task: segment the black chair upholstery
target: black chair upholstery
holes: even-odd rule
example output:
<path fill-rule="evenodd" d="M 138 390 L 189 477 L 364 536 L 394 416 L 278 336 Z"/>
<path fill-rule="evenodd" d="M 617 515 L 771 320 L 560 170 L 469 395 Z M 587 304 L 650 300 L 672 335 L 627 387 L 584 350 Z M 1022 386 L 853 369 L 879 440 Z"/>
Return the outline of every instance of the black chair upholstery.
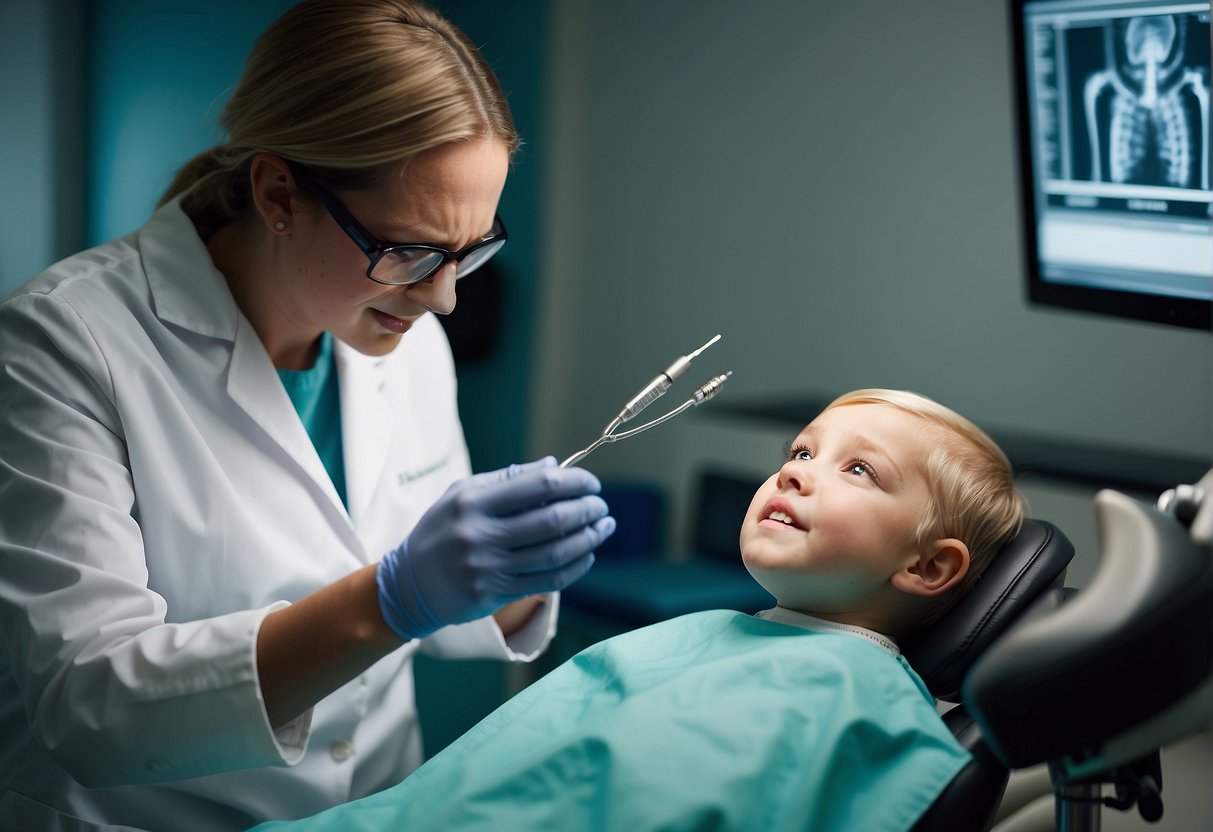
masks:
<path fill-rule="evenodd" d="M 901 645 L 904 654 L 938 700 L 961 702 L 962 683 L 972 664 L 1039 600 L 1061 590 L 1074 549 L 1068 538 L 1049 522 L 1028 519 L 1016 537 L 1003 548 L 968 595 L 940 619 Z M 990 828 L 1009 777 L 1009 767 L 989 749 L 980 730 L 961 703 L 944 714 L 945 723 L 973 757 L 915 826 L 916 832 L 980 832 Z"/>
<path fill-rule="evenodd" d="M 968 594 L 944 616 L 900 645 L 903 653 L 937 698 L 951 702 L 960 702 L 961 683 L 971 666 L 1046 589 L 1061 586 L 1074 552 L 1073 545 L 1057 527 L 1046 521 L 1027 519 L 1016 537 L 1003 548 Z"/>
<path fill-rule="evenodd" d="M 984 832 L 991 827 L 1009 780 L 1009 769 L 993 753 L 985 741 L 981 731 L 964 706 L 956 706 L 943 715 L 946 724 L 961 745 L 971 754 L 973 759 L 962 769 L 915 825 L 915 832 Z"/>

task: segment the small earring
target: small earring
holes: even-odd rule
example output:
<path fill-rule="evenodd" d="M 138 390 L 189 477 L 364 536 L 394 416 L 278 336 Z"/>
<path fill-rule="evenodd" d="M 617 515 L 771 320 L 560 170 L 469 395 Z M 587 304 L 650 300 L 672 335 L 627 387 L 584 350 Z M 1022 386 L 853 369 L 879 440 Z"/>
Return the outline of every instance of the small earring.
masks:
<path fill-rule="evenodd" d="M 275 222 L 274 229 L 279 232 L 285 231 L 286 226 L 285 221 L 279 220 Z"/>

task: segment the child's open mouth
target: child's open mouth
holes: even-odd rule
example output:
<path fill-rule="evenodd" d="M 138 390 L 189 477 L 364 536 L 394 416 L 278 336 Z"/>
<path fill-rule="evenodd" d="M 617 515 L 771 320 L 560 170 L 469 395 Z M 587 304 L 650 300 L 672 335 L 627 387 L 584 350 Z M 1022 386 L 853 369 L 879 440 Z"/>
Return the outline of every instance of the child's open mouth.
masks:
<path fill-rule="evenodd" d="M 800 527 L 794 518 L 790 515 L 782 510 L 777 509 L 770 512 L 761 522 L 765 525 L 768 523 L 795 529 L 799 529 Z"/>

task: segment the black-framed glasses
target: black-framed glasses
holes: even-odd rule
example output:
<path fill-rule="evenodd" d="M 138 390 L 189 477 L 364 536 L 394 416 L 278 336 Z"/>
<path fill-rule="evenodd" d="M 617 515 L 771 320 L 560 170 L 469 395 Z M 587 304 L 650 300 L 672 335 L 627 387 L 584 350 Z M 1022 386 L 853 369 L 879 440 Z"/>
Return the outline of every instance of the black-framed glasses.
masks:
<path fill-rule="evenodd" d="M 456 280 L 465 277 L 484 264 L 502 248 L 508 239 L 508 233 L 499 215 L 495 215 L 489 234 L 484 238 L 458 251 L 426 244 L 397 244 L 381 240 L 373 235 L 329 192 L 315 182 L 305 167 L 295 162 L 287 162 L 295 176 L 307 190 L 314 191 L 336 223 L 369 259 L 366 277 L 378 283 L 397 286 L 414 284 L 429 278 L 450 262 L 456 262 Z"/>

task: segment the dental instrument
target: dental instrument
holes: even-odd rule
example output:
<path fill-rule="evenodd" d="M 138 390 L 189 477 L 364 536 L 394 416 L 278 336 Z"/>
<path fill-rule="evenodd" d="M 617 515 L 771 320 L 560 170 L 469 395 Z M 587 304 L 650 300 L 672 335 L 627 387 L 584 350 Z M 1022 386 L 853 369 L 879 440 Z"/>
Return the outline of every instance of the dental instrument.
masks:
<path fill-rule="evenodd" d="M 638 427 L 619 433 L 612 433 L 616 428 L 632 419 L 665 393 L 674 382 L 684 375 L 692 360 L 722 337 L 719 333 L 702 346 L 688 355 L 680 356 L 647 384 L 627 402 L 616 417 L 604 428 L 599 437 L 586 447 L 562 461 L 559 467 L 567 467 L 578 462 L 602 445 L 619 441 L 647 430 L 673 418 L 687 409 L 710 399 L 717 394 L 733 371 L 713 377 L 696 389 L 690 398 L 674 409 L 659 417 Z"/>
<path fill-rule="evenodd" d="M 619 425 L 632 419 L 650 404 L 665 393 L 671 385 L 683 375 L 689 367 L 692 360 L 720 339 L 721 335 L 717 334 L 702 346 L 688 355 L 680 356 L 668 367 L 651 380 L 641 391 L 628 401 L 618 415 L 602 430 L 602 435 L 610 434 Z"/>

